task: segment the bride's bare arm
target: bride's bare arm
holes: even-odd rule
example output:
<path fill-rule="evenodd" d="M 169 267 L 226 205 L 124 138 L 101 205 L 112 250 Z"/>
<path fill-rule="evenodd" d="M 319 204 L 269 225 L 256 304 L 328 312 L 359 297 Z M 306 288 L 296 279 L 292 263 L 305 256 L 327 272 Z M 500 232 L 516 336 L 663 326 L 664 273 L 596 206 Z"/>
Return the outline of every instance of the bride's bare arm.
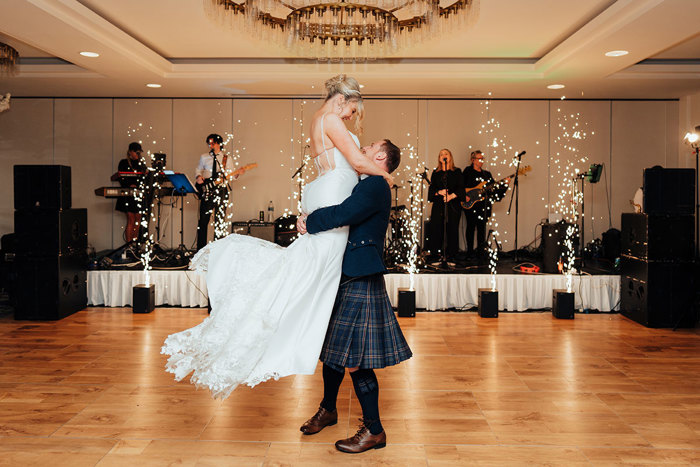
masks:
<path fill-rule="evenodd" d="M 329 114 L 324 123 L 327 136 L 331 139 L 332 143 L 344 154 L 351 165 L 358 173 L 370 175 L 378 175 L 384 178 L 391 187 L 394 183 L 392 176 L 380 168 L 362 154 L 341 119 L 337 115 Z"/>

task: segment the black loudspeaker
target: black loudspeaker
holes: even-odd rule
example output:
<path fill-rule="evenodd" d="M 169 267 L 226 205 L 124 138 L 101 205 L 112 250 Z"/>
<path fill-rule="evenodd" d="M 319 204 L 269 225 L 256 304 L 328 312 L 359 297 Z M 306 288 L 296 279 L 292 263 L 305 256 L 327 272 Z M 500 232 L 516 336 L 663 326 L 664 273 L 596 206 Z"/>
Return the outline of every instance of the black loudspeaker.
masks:
<path fill-rule="evenodd" d="M 415 317 L 416 309 L 416 298 L 415 291 L 408 288 L 398 288 L 398 317 Z"/>
<path fill-rule="evenodd" d="M 483 318 L 498 318 L 498 291 L 491 290 L 490 288 L 479 288 L 478 291 L 479 295 L 478 302 L 478 315 Z"/>
<path fill-rule="evenodd" d="M 84 255 L 44 257 L 34 257 L 22 255 L 18 255 L 15 260 L 17 276 L 15 291 L 16 296 L 15 319 L 20 320 L 58 320 L 84 309 L 87 305 L 86 275 L 85 264 L 86 259 Z"/>
<path fill-rule="evenodd" d="M 155 285 L 150 283 L 147 287 L 145 284 L 139 284 L 133 287 L 132 300 L 132 313 L 151 313 L 155 308 Z"/>
<path fill-rule="evenodd" d="M 602 234 L 603 257 L 611 261 L 613 261 L 621 256 L 621 231 L 614 228 L 612 228 Z"/>
<path fill-rule="evenodd" d="M 35 256 L 54 256 L 60 254 L 64 256 L 72 256 L 76 254 L 84 254 L 87 247 L 87 209 L 50 210 L 46 209 L 24 209 L 15 211 L 15 232 L 17 236 L 17 250 L 19 254 Z"/>
<path fill-rule="evenodd" d="M 621 258 L 621 314 L 645 326 L 653 328 L 686 327 L 694 327 L 695 321 L 695 316 L 691 308 L 693 297 L 695 292 L 693 282 L 693 263 L 689 261 L 663 262 L 646 261 L 624 255 Z"/>
<path fill-rule="evenodd" d="M 563 222 L 557 223 L 547 223 L 542 225 L 542 233 L 543 267 L 543 272 L 548 273 L 559 273 L 558 264 L 560 260 L 566 261 L 566 248 L 565 244 L 567 228 L 573 225 L 575 231 L 573 241 L 575 250 L 578 244 L 578 230 L 575 225 Z"/>
<path fill-rule="evenodd" d="M 42 208 L 47 209 L 71 209 L 71 170 L 69 166 L 53 165 L 14 165 L 14 209 Z"/>
<path fill-rule="evenodd" d="M 575 296 L 574 292 L 569 292 L 565 289 L 553 289 L 552 309 L 552 313 L 555 318 L 560 319 L 574 319 L 575 315 L 574 312 L 575 300 Z"/>
<path fill-rule="evenodd" d="M 692 260 L 694 253 L 694 216 L 666 215 L 638 213 L 623 213 L 621 218 L 622 230 L 621 240 L 622 248 L 622 254 L 644 260 L 657 261 Z"/>
<path fill-rule="evenodd" d="M 643 211 L 648 214 L 664 214 L 693 215 L 695 198 L 695 169 L 682 169 L 650 168 L 644 170 L 644 202 Z"/>

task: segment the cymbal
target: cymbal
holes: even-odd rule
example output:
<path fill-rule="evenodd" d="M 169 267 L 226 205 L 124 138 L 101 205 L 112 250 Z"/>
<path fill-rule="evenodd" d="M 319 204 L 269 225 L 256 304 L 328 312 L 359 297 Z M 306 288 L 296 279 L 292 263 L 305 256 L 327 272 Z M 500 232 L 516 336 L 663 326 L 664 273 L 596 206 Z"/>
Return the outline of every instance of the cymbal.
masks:
<path fill-rule="evenodd" d="M 398 211 L 399 210 L 405 210 L 406 208 L 406 206 L 404 205 L 400 205 L 396 206 L 392 206 L 391 209 L 392 210 Z"/>
<path fill-rule="evenodd" d="M 401 186 L 395 185 L 391 188 L 396 189 L 403 189 L 403 187 Z"/>

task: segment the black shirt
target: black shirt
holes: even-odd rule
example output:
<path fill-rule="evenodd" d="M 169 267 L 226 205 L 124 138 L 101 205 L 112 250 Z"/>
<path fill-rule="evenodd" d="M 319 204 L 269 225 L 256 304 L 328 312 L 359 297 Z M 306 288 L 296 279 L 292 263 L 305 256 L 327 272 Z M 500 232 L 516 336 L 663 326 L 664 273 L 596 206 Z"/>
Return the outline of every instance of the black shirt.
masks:
<path fill-rule="evenodd" d="M 475 187 L 481 183 L 484 182 L 488 183 L 494 181 L 492 174 L 489 171 L 485 170 L 478 171 L 474 169 L 473 165 L 469 165 L 463 172 L 463 181 L 465 189 L 468 190 Z M 490 204 L 487 199 L 478 202 L 469 210 L 476 214 L 488 213 L 490 216 Z"/>
<path fill-rule="evenodd" d="M 449 194 L 454 194 L 458 197 L 448 202 L 448 206 L 457 212 L 461 212 L 460 202 L 465 200 L 465 193 L 461 170 L 456 167 L 454 170 L 440 171 L 435 170 L 431 177 L 431 182 L 427 200 L 434 203 L 433 206 L 434 211 L 442 212 L 444 201 L 442 195 L 437 193 L 446 187 Z"/>

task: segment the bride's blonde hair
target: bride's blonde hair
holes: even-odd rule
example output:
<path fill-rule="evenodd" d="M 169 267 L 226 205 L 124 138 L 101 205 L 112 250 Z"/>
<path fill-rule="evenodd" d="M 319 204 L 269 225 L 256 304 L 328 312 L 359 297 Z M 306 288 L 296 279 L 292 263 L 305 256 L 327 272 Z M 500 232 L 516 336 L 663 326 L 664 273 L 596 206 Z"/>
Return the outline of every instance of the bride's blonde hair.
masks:
<path fill-rule="evenodd" d="M 343 96 L 347 102 L 355 102 L 357 106 L 357 110 L 354 123 L 355 133 L 359 135 L 362 133 L 362 121 L 364 117 L 364 110 L 363 99 L 360 90 L 360 86 L 357 80 L 344 74 L 340 74 L 333 77 L 325 82 L 326 92 L 326 101 L 339 94 Z"/>

